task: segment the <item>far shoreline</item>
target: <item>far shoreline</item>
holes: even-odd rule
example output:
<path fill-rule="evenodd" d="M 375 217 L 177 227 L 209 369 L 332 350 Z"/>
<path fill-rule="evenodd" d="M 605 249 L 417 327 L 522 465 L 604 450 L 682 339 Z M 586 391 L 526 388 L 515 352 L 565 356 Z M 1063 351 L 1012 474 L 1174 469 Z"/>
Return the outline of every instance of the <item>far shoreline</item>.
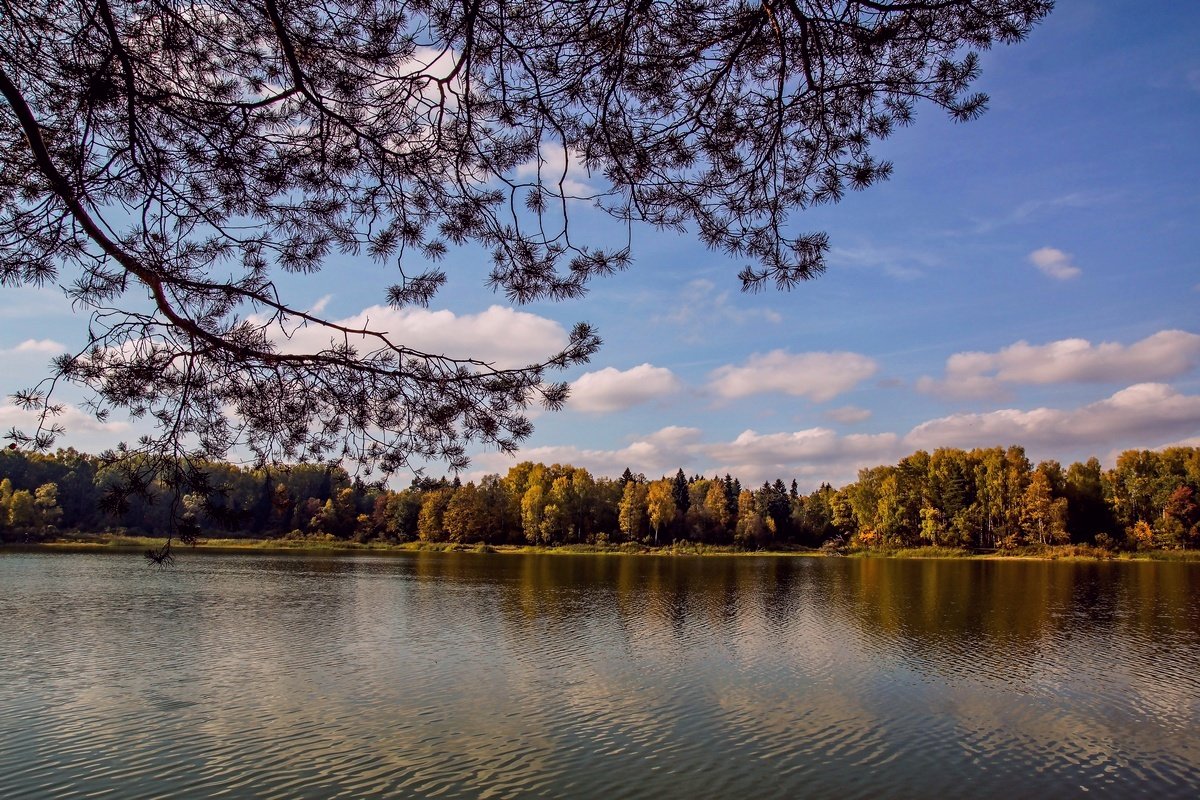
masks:
<path fill-rule="evenodd" d="M 573 544 L 556 546 L 412 541 L 400 543 L 313 539 L 283 539 L 202 538 L 194 545 L 173 542 L 172 549 L 176 555 L 183 556 L 190 552 L 221 553 L 316 555 L 397 555 L 426 552 L 526 555 L 533 554 L 556 555 L 684 557 L 774 557 L 887 559 L 896 560 L 1055 561 L 1147 561 L 1200 562 L 1200 550 L 1163 550 L 1113 551 L 1086 545 L 1028 546 L 1014 550 L 980 551 L 932 546 L 867 550 L 802 548 L 747 550 L 725 545 L 710 545 L 683 541 L 657 546 L 629 543 L 618 545 Z M 9 542 L 0 544 L 0 551 L 39 552 L 142 552 L 162 547 L 166 538 L 112 534 L 77 534 L 33 542 Z"/>

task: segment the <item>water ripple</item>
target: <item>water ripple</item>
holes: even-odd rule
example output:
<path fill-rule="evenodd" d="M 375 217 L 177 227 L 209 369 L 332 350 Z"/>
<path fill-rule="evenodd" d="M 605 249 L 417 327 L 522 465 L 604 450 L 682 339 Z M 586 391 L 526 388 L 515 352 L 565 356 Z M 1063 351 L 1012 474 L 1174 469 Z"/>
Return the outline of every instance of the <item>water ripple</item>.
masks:
<path fill-rule="evenodd" d="M 400 558 L 190 557 L 173 571 L 145 570 L 135 558 L 105 555 L 0 554 L 0 644 L 6 680 L 0 684 L 0 797 L 485 797 L 970 796 L 1006 798 L 1092 793 L 1191 798 L 1199 793 L 1200 572 L 1186 564 L 1124 570 L 1082 565 L 856 563 L 851 560 L 570 558 L 421 554 Z"/>

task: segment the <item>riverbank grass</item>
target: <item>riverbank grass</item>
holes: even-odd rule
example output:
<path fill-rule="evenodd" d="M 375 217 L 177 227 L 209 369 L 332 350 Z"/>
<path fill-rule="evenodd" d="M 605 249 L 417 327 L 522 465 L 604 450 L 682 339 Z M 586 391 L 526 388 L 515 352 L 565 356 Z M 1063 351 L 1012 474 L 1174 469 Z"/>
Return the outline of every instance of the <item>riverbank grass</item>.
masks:
<path fill-rule="evenodd" d="M 1115 551 L 1088 545 L 1029 546 L 1015 549 L 981 552 L 960 548 L 928 546 L 908 548 L 834 551 L 802 548 L 754 550 L 684 541 L 654 546 L 639 543 L 546 545 L 494 545 L 483 543 L 422 542 L 418 541 L 395 543 L 376 541 L 362 543 L 325 536 L 307 536 L 302 538 L 249 539 L 245 538 L 205 538 L 193 546 L 178 545 L 179 551 L 230 552 L 345 554 L 365 553 L 460 552 L 495 554 L 702 556 L 752 557 L 757 556 L 882 558 L 901 559 L 1042 560 L 1067 561 L 1140 560 L 1183 562 L 1200 562 L 1200 550 L 1165 550 Z M 78 533 L 40 542 L 16 543 L 21 549 L 68 551 L 94 551 L 98 550 L 143 551 L 160 548 L 166 539 L 117 533 Z"/>

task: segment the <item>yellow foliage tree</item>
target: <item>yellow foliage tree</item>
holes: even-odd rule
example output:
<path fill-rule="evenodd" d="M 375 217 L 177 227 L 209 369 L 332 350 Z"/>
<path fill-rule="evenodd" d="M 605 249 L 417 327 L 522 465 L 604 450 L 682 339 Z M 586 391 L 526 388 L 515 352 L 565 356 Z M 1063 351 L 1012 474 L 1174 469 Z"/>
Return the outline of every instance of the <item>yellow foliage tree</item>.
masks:
<path fill-rule="evenodd" d="M 664 479 L 651 483 L 647 493 L 647 509 L 650 523 L 654 533 L 654 540 L 657 545 L 660 530 L 663 525 L 668 525 L 673 522 L 677 514 L 677 507 L 673 495 L 673 486 L 672 481 Z"/>

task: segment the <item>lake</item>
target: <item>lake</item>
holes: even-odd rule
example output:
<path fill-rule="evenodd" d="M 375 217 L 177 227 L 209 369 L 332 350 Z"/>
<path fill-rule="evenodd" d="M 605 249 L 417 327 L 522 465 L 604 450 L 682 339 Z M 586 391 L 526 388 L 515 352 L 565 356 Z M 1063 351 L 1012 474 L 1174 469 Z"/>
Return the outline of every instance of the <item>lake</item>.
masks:
<path fill-rule="evenodd" d="M 214 555 L 184 552 L 173 569 L 149 568 L 137 554 L 10 552 L 0 552 L 0 786 L 1 797 L 695 797 L 1031 797 L 1096 796 L 1197 797 L 1200 787 L 1200 565 L 1177 563 L 1076 563 L 862 559 L 409 553 L 385 556 Z"/>

